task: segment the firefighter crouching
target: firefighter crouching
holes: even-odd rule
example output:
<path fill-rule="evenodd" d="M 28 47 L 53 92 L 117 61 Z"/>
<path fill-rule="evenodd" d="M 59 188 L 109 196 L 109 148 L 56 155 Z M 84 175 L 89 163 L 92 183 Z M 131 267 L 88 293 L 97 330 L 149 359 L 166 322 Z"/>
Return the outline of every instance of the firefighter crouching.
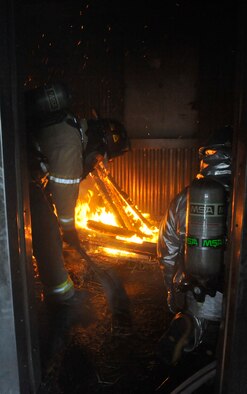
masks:
<path fill-rule="evenodd" d="M 231 181 L 231 151 L 232 131 L 231 127 L 226 127 L 213 135 L 207 144 L 199 149 L 200 167 L 200 172 L 190 185 L 175 197 L 172 201 L 166 215 L 160 225 L 159 236 L 157 250 L 167 292 L 167 302 L 169 310 L 173 316 L 169 327 L 160 340 L 158 347 L 158 352 L 163 361 L 170 365 L 176 365 L 184 352 L 190 352 L 197 348 L 201 343 L 207 343 L 211 354 L 215 353 L 220 323 L 222 319 L 224 260 L 224 255 L 226 247 L 226 227 L 229 192 Z"/>
<path fill-rule="evenodd" d="M 127 135 L 124 128 L 119 122 L 109 119 L 86 120 L 80 121 L 68 111 L 70 97 L 66 89 L 61 83 L 48 86 L 43 86 L 27 92 L 26 96 L 27 110 L 27 122 L 29 146 L 29 163 L 31 179 L 30 186 L 30 199 L 33 251 L 36 260 L 41 281 L 44 287 L 44 297 L 48 304 L 68 305 L 72 314 L 74 305 L 77 312 L 82 310 L 75 307 L 82 302 L 83 296 L 79 290 L 75 290 L 74 285 L 65 267 L 62 248 L 64 241 L 76 248 L 80 243 L 75 226 L 74 212 L 78 195 L 80 182 L 92 171 L 100 160 L 108 160 L 123 153 L 128 147 Z"/>

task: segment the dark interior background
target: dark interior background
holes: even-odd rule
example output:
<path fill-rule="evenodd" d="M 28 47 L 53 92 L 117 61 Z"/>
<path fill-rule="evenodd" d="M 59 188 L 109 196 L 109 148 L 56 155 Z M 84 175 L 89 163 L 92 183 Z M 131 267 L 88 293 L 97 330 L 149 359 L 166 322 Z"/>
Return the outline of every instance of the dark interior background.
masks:
<path fill-rule="evenodd" d="M 235 66 L 236 54 L 237 4 L 234 0 L 209 2 L 194 0 L 178 0 L 134 2 L 105 0 L 65 1 L 25 0 L 20 7 L 20 51 L 23 63 L 21 78 L 25 89 L 47 82 L 63 80 L 73 93 L 73 109 L 80 117 L 91 117 L 91 111 L 94 107 L 101 116 L 109 116 L 123 121 L 131 138 L 151 139 L 162 138 L 194 138 L 202 140 L 212 131 L 233 122 L 233 107 Z"/>

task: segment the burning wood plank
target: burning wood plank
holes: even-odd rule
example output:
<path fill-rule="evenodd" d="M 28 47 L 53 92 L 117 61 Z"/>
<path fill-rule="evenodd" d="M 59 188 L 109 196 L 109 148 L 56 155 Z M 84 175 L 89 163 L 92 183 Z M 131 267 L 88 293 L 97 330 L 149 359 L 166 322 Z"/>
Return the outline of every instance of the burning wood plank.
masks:
<path fill-rule="evenodd" d="M 155 243 L 143 241 L 142 243 L 138 243 L 130 242 L 119 239 L 117 239 L 113 236 L 103 234 L 99 234 L 95 233 L 93 237 L 90 237 L 88 233 L 84 230 L 80 229 L 78 232 L 83 244 L 87 244 L 92 246 L 99 247 L 117 249 L 129 252 L 148 256 L 152 258 L 156 258 L 156 245 Z"/>
<path fill-rule="evenodd" d="M 91 229 L 92 230 L 115 236 L 119 236 L 126 237 L 130 238 L 136 235 L 137 236 L 141 238 L 145 237 L 145 234 L 142 233 L 138 231 L 132 231 L 128 229 L 120 227 L 110 225 L 92 220 L 88 220 L 87 223 L 87 227 Z"/>
<path fill-rule="evenodd" d="M 77 222 L 79 228 L 83 227 L 87 233 L 87 239 L 94 242 L 97 242 L 100 247 L 102 242 L 105 248 L 114 248 L 129 251 L 133 253 L 147 254 L 154 256 L 156 253 L 156 242 L 158 230 L 155 226 L 151 225 L 137 208 L 133 204 L 128 197 L 120 188 L 109 174 L 107 170 L 102 163 L 95 172 L 91 174 L 91 178 L 94 182 L 94 186 L 102 197 L 105 207 L 101 207 L 90 215 L 85 215 L 84 225 L 82 227 L 79 218 Z M 78 217 L 80 217 L 80 205 L 78 205 Z M 104 208 L 109 208 L 109 212 Z M 110 213 L 111 217 L 106 216 Z M 81 207 L 84 207 L 82 202 Z"/>
<path fill-rule="evenodd" d="M 119 204 L 118 197 L 114 195 L 113 197 L 110 192 L 109 194 L 109 189 L 104 181 L 98 177 L 94 175 L 93 176 L 96 186 L 101 194 L 106 204 L 113 211 L 120 226 L 126 228 L 130 228 L 131 226 L 129 219 L 125 212 L 123 212 L 123 208 L 120 203 L 120 207 Z"/>
<path fill-rule="evenodd" d="M 134 229 L 140 232 L 140 228 L 144 228 L 149 231 L 152 231 L 152 226 L 136 208 L 128 197 L 124 195 L 123 191 L 119 187 L 106 169 L 102 163 L 96 169 L 96 175 L 92 175 L 100 188 L 104 189 L 104 194 L 108 196 L 108 200 L 112 202 L 117 209 L 117 217 L 121 217 L 125 225 L 122 227 L 127 227 L 131 231 Z M 145 232 L 142 229 L 141 232 Z"/>
<path fill-rule="evenodd" d="M 117 221 L 121 227 L 123 227 L 127 228 L 125 222 L 119 212 L 114 202 L 110 196 L 104 184 L 98 177 L 94 176 L 93 177 L 95 184 L 103 199 L 105 203 L 108 207 L 113 212 L 115 216 Z"/>

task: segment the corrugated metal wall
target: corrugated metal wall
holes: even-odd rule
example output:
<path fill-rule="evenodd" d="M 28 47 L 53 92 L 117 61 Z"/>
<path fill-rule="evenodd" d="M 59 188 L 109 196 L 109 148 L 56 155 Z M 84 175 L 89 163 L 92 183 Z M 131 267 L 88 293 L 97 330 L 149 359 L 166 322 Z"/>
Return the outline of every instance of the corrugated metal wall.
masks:
<path fill-rule="evenodd" d="M 126 192 L 137 207 L 144 213 L 149 213 L 152 219 L 159 220 L 165 213 L 169 203 L 174 196 L 190 183 L 198 171 L 199 165 L 197 147 L 197 140 L 184 140 L 159 139 L 155 140 L 131 140 L 131 150 L 122 156 L 115 159 L 110 165 L 110 170 L 111 174 L 122 189 Z"/>

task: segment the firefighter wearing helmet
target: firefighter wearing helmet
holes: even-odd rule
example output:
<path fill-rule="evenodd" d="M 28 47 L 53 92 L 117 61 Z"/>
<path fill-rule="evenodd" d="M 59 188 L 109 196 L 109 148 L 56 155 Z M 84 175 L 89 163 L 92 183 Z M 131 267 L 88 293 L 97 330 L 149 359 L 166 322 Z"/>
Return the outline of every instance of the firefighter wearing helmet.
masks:
<path fill-rule="evenodd" d="M 184 353 L 194 351 L 202 342 L 214 355 L 220 323 L 222 319 L 224 256 L 226 244 L 226 227 L 229 192 L 231 181 L 231 155 L 232 133 L 231 127 L 227 126 L 212 135 L 207 144 L 199 149 L 200 167 L 200 172 L 188 187 L 177 195 L 172 201 L 166 215 L 160 224 L 159 237 L 157 247 L 158 257 L 163 274 L 167 296 L 168 307 L 173 317 L 168 328 L 159 341 L 158 350 L 159 355 L 164 362 L 170 365 L 176 365 Z"/>
<path fill-rule="evenodd" d="M 80 121 L 69 111 L 70 97 L 65 86 L 59 83 L 48 86 L 43 86 L 27 92 L 26 96 L 28 133 L 29 139 L 29 157 L 31 178 L 30 193 L 31 218 L 32 226 L 33 250 L 37 262 L 39 273 L 44 289 L 45 298 L 48 303 L 66 305 L 70 307 L 81 303 L 82 296 L 79 291 L 75 291 L 74 285 L 64 265 L 62 250 L 62 242 L 64 241 L 73 246 L 79 246 L 79 240 L 75 226 L 74 212 L 79 190 L 80 182 L 92 171 L 100 160 L 108 160 L 121 154 L 128 149 L 128 139 L 124 128 L 119 122 L 110 119 L 84 120 Z"/>

